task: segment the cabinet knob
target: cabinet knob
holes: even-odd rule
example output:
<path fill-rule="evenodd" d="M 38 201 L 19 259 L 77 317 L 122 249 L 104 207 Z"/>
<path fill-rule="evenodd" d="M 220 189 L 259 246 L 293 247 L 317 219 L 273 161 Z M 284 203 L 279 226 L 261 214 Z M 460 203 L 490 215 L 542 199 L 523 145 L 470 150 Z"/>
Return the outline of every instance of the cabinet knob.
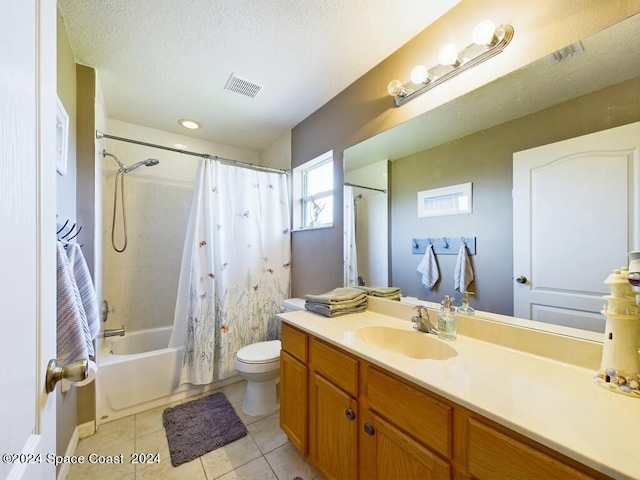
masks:
<path fill-rule="evenodd" d="M 351 408 L 347 408 L 346 413 L 345 411 L 346 417 L 350 420 L 354 420 L 355 418 L 355 413 Z"/>
<path fill-rule="evenodd" d="M 373 427 L 370 423 L 365 423 L 364 426 L 364 430 L 368 435 L 372 435 L 376 432 L 375 431 Z"/>

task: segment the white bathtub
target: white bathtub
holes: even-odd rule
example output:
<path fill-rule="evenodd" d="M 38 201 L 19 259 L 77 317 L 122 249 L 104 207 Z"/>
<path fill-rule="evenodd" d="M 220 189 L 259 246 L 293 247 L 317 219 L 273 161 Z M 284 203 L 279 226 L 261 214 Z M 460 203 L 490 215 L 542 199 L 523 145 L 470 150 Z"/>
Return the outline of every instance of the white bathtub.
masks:
<path fill-rule="evenodd" d="M 126 333 L 124 337 L 110 337 L 102 340 L 98 362 L 98 423 L 104 423 L 210 390 L 239 380 L 239 378 L 229 379 L 223 382 L 202 386 L 187 384 L 179 386 L 179 381 L 184 347 L 167 347 L 171 333 L 172 326 Z"/>

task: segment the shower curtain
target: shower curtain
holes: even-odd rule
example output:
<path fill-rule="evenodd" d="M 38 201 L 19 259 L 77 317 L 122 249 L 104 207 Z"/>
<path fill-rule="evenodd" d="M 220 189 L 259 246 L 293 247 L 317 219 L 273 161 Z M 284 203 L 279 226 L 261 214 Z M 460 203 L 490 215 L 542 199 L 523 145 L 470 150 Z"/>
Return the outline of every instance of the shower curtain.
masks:
<path fill-rule="evenodd" d="M 173 328 L 170 346 L 185 346 L 180 383 L 209 384 L 217 379 L 223 379 L 235 373 L 234 361 L 237 351 L 244 346 L 260 341 L 278 339 L 276 316 L 289 292 L 290 240 L 287 175 L 263 172 L 224 164 L 217 160 L 203 159 L 199 167 L 183 253 Z"/>
<path fill-rule="evenodd" d="M 343 218 L 344 237 L 343 246 L 344 276 L 344 286 L 358 286 L 357 258 L 356 239 L 355 233 L 356 211 L 353 192 L 353 187 L 349 186 L 344 186 L 343 193 L 344 198 L 343 203 L 344 207 Z"/>

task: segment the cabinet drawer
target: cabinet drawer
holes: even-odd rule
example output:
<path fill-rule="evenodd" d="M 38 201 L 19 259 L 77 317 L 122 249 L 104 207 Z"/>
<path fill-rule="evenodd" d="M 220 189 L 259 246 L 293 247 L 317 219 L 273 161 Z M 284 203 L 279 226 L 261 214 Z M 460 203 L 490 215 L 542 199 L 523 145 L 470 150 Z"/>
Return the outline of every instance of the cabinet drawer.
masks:
<path fill-rule="evenodd" d="M 357 398 L 358 372 L 358 361 L 352 357 L 324 343 L 312 338 L 310 342 L 310 359 L 309 364 L 311 369 L 315 371 L 352 396 Z"/>
<path fill-rule="evenodd" d="M 283 322 L 281 325 L 281 341 L 282 349 L 284 350 L 305 364 L 307 363 L 307 346 L 308 338 L 306 334 L 298 330 Z"/>
<path fill-rule="evenodd" d="M 482 480 L 502 480 L 506 478 L 516 480 L 546 480 L 550 479 L 559 480 L 585 480 L 593 478 L 523 443 L 477 421 L 470 418 L 469 423 L 469 443 L 468 447 L 469 473 L 475 478 Z"/>
<path fill-rule="evenodd" d="M 448 458 L 451 456 L 451 428 L 453 411 L 452 407 L 437 400 L 419 390 L 405 384 L 373 368 L 369 367 L 367 374 L 367 390 L 366 394 L 370 407 L 434 451 Z"/>

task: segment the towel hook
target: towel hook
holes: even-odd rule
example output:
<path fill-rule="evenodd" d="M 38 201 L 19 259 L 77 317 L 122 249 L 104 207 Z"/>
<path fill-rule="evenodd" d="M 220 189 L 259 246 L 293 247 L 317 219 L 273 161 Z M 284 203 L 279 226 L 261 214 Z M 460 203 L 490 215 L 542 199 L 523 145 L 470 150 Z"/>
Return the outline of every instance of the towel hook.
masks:
<path fill-rule="evenodd" d="M 444 248 L 447 249 L 449 248 L 449 244 L 446 238 L 447 237 L 443 237 Z"/>
<path fill-rule="evenodd" d="M 428 243 L 431 245 L 433 245 L 433 243 L 431 238 L 427 238 Z"/>
<path fill-rule="evenodd" d="M 414 238 L 413 240 L 412 238 L 413 244 L 414 249 L 418 249 L 419 248 L 419 244 L 417 240 Z"/>
<path fill-rule="evenodd" d="M 465 237 L 463 236 L 461 236 L 461 240 L 462 244 L 466 247 L 467 246 L 467 242 Z"/>

